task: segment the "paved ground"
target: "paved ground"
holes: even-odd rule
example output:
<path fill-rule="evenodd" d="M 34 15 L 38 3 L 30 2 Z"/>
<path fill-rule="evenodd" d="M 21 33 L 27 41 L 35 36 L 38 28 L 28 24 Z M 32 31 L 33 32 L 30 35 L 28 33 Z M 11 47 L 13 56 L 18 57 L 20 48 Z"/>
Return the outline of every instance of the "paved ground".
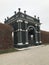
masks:
<path fill-rule="evenodd" d="M 42 45 L 40 46 L 34 46 L 24 50 L 24 49 L 21 51 L 10 53 L 0 55 L 0 65 L 49 65 L 49 45 L 44 46 Z M 19 48 L 19 50 L 20 50 L 20 49 Z"/>

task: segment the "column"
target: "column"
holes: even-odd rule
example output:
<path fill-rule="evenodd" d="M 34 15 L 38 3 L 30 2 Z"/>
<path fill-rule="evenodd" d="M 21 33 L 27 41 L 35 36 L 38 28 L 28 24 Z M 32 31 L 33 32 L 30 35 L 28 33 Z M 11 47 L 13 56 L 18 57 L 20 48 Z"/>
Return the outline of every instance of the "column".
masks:
<path fill-rule="evenodd" d="M 39 31 L 39 43 L 41 44 L 42 43 L 41 38 L 41 31 Z"/>
<path fill-rule="evenodd" d="M 39 44 L 38 38 L 38 34 L 36 30 L 35 36 L 36 40 L 36 44 Z"/>
<path fill-rule="evenodd" d="M 36 28 L 35 32 L 36 44 L 39 44 L 38 38 L 38 34 L 37 27 L 39 25 L 35 24 Z"/>
<path fill-rule="evenodd" d="M 39 27 L 39 44 L 41 44 L 42 43 L 41 38 L 41 36 L 40 25 L 38 25 Z"/>
<path fill-rule="evenodd" d="M 16 45 L 23 45 L 22 40 L 22 33 L 21 24 L 23 21 L 21 20 L 17 20 L 18 24 L 18 44 Z"/>
<path fill-rule="evenodd" d="M 26 21 L 25 20 L 25 24 L 26 36 L 26 43 L 24 44 L 28 44 L 28 33 L 27 26 L 28 22 Z"/>

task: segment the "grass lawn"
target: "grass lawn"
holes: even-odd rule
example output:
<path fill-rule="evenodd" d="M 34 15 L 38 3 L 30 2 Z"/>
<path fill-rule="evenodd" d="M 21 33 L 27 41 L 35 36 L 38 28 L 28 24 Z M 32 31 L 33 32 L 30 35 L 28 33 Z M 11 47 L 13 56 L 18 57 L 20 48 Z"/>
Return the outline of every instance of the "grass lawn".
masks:
<path fill-rule="evenodd" d="M 12 52 L 16 52 L 16 49 L 14 48 L 10 48 L 12 49 L 0 50 L 0 54 L 8 53 Z"/>

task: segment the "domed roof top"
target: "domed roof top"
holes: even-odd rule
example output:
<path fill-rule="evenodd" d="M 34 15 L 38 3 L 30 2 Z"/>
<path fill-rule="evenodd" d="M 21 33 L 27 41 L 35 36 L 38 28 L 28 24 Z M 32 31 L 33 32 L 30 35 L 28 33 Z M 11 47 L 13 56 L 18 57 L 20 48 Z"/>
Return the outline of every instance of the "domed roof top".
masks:
<path fill-rule="evenodd" d="M 12 26 L 8 25 L 9 24 L 4 24 L 0 23 L 0 30 L 1 30 L 5 31 L 3 30 L 13 31 L 13 30 Z"/>

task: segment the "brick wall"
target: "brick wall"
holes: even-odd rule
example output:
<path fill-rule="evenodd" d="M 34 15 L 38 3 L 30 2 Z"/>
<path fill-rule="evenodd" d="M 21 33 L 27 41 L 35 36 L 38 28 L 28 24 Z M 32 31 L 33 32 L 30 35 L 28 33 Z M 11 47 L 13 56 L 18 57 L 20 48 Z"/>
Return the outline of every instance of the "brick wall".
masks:
<path fill-rule="evenodd" d="M 13 48 L 13 44 L 12 37 L 12 27 L 8 26 L 10 25 L 0 24 L 0 50 L 3 49 Z"/>
<path fill-rule="evenodd" d="M 49 43 L 49 32 L 45 31 L 41 31 L 41 37 L 42 43 L 43 43 L 46 44 L 44 43 Z"/>

